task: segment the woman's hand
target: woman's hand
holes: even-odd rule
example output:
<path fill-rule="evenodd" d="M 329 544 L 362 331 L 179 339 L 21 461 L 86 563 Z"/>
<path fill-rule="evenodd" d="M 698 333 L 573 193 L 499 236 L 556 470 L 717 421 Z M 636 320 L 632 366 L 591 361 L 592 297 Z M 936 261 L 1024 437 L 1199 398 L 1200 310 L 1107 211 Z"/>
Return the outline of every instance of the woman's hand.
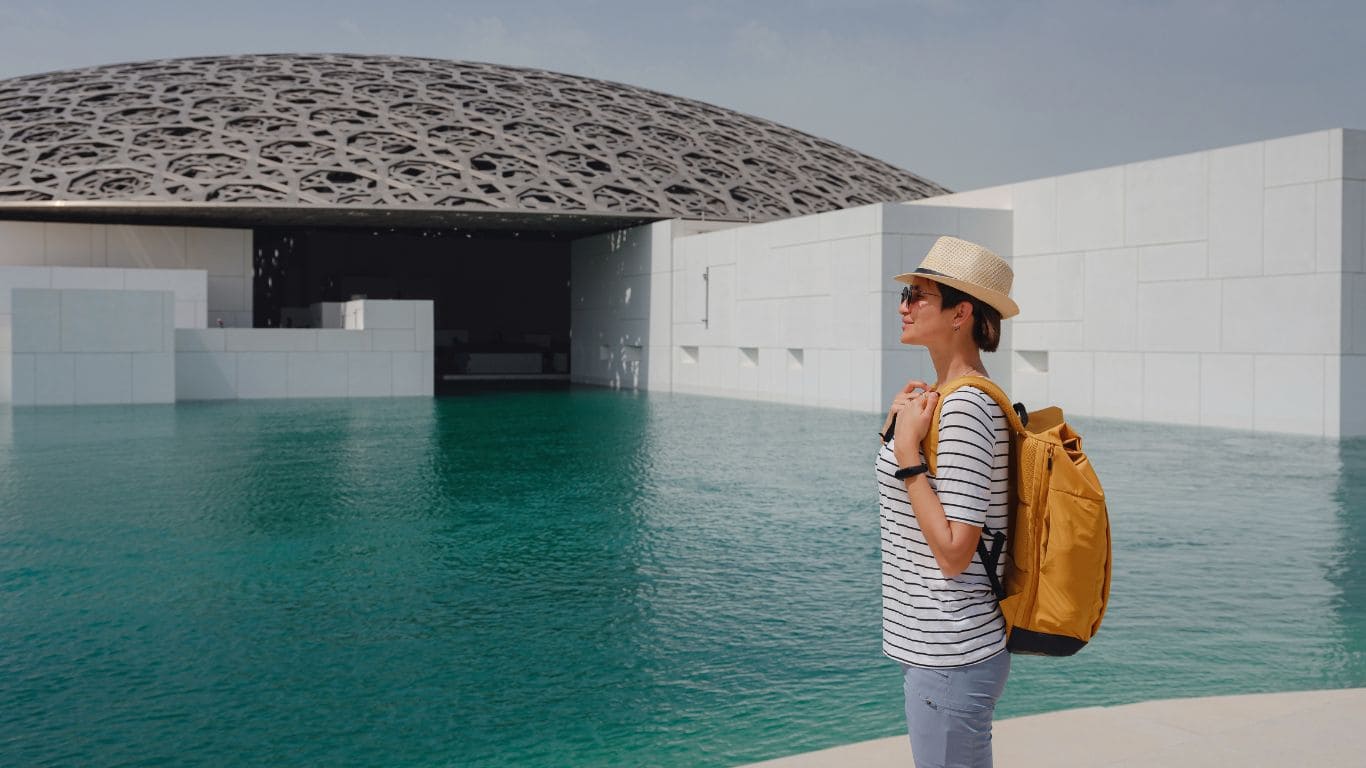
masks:
<path fill-rule="evenodd" d="M 880 434 L 885 434 L 892 426 L 898 412 L 911 400 L 922 395 L 924 391 L 928 390 L 929 386 L 926 382 L 915 380 L 909 380 L 903 390 L 895 396 Z"/>
<path fill-rule="evenodd" d="M 922 461 L 920 448 L 922 440 L 928 431 L 939 397 L 938 391 L 929 390 L 909 400 L 902 405 L 897 414 L 898 429 L 894 447 L 894 452 L 900 467 L 918 466 Z"/>

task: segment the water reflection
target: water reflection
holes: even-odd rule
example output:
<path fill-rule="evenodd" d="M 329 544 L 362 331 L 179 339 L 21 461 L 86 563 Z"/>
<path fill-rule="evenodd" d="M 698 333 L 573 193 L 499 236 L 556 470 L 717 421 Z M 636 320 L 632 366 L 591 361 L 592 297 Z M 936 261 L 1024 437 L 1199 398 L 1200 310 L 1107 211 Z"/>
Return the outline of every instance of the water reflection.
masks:
<path fill-rule="evenodd" d="M 1344 643 L 1341 652 L 1342 670 L 1336 679 L 1347 681 L 1366 681 L 1366 437 L 1342 442 L 1340 446 L 1340 473 L 1336 494 L 1337 509 L 1341 523 L 1340 547 L 1328 571 L 1330 580 L 1338 587 L 1335 612 L 1343 626 Z"/>

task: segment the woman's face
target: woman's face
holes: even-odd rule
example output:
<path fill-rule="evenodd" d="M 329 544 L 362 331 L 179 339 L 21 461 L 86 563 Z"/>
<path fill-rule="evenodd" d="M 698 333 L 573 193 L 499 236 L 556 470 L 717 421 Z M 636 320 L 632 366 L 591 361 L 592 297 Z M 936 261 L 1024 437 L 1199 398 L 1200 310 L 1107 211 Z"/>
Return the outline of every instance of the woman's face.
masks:
<path fill-rule="evenodd" d="M 901 324 L 900 343 L 910 345 L 922 345 L 939 334 L 951 331 L 946 313 L 942 311 L 942 300 L 937 283 L 924 278 L 915 277 L 909 289 L 911 294 L 910 299 L 903 299 L 899 306 Z"/>

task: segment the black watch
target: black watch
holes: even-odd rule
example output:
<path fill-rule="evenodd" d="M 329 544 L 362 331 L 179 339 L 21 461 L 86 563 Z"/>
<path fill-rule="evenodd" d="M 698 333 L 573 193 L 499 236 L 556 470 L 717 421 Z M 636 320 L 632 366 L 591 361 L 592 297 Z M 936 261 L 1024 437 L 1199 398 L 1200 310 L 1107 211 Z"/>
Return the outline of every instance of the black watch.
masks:
<path fill-rule="evenodd" d="M 922 474 L 927 473 L 929 469 L 927 463 L 922 463 L 916 466 L 900 468 L 894 472 L 894 477 L 899 480 L 904 480 Z"/>

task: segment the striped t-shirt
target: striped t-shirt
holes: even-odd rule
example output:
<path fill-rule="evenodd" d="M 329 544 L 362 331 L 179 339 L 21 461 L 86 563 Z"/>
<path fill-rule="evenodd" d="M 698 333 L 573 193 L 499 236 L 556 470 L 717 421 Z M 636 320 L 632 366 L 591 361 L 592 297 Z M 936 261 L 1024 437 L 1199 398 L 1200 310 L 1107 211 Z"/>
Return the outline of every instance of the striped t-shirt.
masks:
<path fill-rule="evenodd" d="M 895 479 L 894 438 L 881 448 L 875 463 L 880 503 L 883 603 L 883 652 L 896 661 L 923 667 L 955 667 L 984 660 L 1005 648 L 1005 624 L 981 558 L 975 552 L 967 569 L 954 579 L 944 578 L 913 513 L 903 481 Z M 998 403 L 975 387 L 961 387 L 943 400 L 938 437 L 937 474 L 928 476 L 949 520 L 983 526 L 992 532 L 1006 533 L 1008 522 L 1009 439 L 1007 421 Z M 998 577 L 1004 578 L 1006 553 L 998 563 Z"/>

